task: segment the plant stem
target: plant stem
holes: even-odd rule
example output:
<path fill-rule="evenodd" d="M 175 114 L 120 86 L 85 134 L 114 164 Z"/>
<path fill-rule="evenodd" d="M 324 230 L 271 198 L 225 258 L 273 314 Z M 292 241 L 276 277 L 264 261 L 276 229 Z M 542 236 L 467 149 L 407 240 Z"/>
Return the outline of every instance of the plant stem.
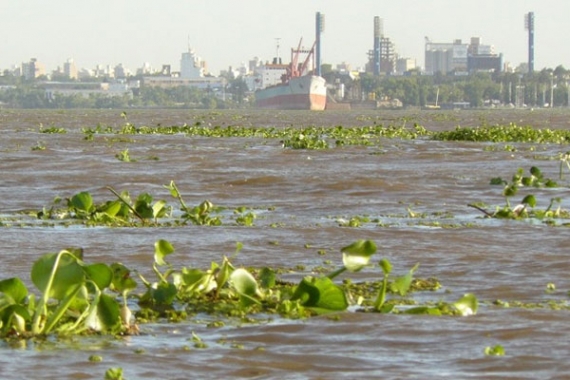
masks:
<path fill-rule="evenodd" d="M 39 326 L 43 317 L 47 317 L 47 304 L 49 299 L 49 295 L 55 276 L 61 258 L 63 254 L 67 252 L 62 250 L 57 255 L 47 284 L 43 292 L 42 297 L 39 303 L 36 308 L 32 325 L 32 334 L 36 335 L 40 333 L 43 329 Z"/>
<path fill-rule="evenodd" d="M 326 276 L 327 277 L 332 280 L 332 279 L 336 277 L 348 269 L 344 266 Z"/>
<path fill-rule="evenodd" d="M 81 290 L 82 285 L 80 284 L 76 286 L 76 287 L 59 305 L 58 307 L 47 320 L 45 325 L 43 329 L 43 333 L 48 334 L 52 330 L 55 325 L 64 314 L 66 310 L 67 310 L 79 291 Z"/>
<path fill-rule="evenodd" d="M 388 284 L 388 276 L 389 275 L 385 274 L 383 279 L 382 286 L 379 291 L 377 299 L 374 306 L 376 311 L 380 311 L 385 302 L 387 286 Z"/>
<path fill-rule="evenodd" d="M 129 208 L 134 214 L 136 216 L 143 222 L 146 220 L 120 195 L 113 189 L 109 186 L 105 187 L 110 191 L 116 196 L 117 196 L 119 200 Z"/>
<path fill-rule="evenodd" d="M 469 204 L 466 206 L 471 207 L 472 207 L 482 212 L 486 215 L 490 217 L 493 217 L 494 215 L 490 213 L 486 210 L 476 205 L 472 204 Z"/>

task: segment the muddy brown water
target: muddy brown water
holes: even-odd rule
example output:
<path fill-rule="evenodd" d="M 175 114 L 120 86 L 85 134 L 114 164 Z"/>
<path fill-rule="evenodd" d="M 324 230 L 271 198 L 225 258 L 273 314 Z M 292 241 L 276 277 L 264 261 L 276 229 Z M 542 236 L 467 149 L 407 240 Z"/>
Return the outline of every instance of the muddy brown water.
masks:
<path fill-rule="evenodd" d="M 0 227 L 0 279 L 17 276 L 28 282 L 32 262 L 41 255 L 71 246 L 84 247 L 87 262 L 120 262 L 150 275 L 155 240 L 168 239 L 177 249 L 170 262 L 175 266 L 206 266 L 233 252 L 238 241 L 245 247 L 233 261 L 237 266 L 305 267 L 290 275 L 297 280 L 328 261 L 341 264 L 339 249 L 357 239 L 372 239 L 380 246 L 376 259 L 388 258 L 399 275 L 420 262 L 416 277 L 436 277 L 443 286 L 440 291 L 411 296 L 419 301 L 453 301 L 469 291 L 482 301 L 477 315 L 461 318 L 345 312 L 336 321 L 322 316 L 304 320 L 288 320 L 274 316 L 256 325 L 227 320 L 221 328 L 206 328 L 209 316 L 197 315 L 182 324 L 161 323 L 141 325 L 143 334 L 122 339 L 103 337 L 79 337 L 13 346 L 0 342 L 0 378 L 101 379 L 108 368 L 121 366 L 127 379 L 245 378 L 305 379 L 354 378 L 408 379 L 449 378 L 513 379 L 564 378 L 570 373 L 569 310 L 552 310 L 546 301 L 566 302 L 570 288 L 569 228 L 546 225 L 538 221 L 500 221 L 482 218 L 482 214 L 466 204 L 481 201 L 493 207 L 505 204 L 499 188 L 488 185 L 491 177 L 510 178 L 518 168 L 540 167 L 546 177 L 558 179 L 558 153 L 570 150 L 566 144 L 503 144 L 386 139 L 376 146 L 349 146 L 314 151 L 283 149 L 279 141 L 256 138 L 204 138 L 179 135 L 97 136 L 87 142 L 80 128 L 101 125 L 120 126 L 125 122 L 118 111 L 74 111 L 0 110 L 0 217 L 5 218 L 50 206 L 55 196 L 68 197 L 80 191 L 90 191 L 97 202 L 113 198 L 105 186 L 137 194 L 143 191 L 176 205 L 163 185 L 174 179 L 189 206 L 208 200 L 231 209 L 240 206 L 254 207 L 259 216 L 252 227 L 237 226 L 228 216 L 220 227 L 130 228 L 18 226 L 17 221 Z M 512 122 L 542 128 L 569 128 L 570 112 L 543 110 L 433 112 L 423 111 L 279 112 L 245 111 L 130 110 L 127 121 L 141 126 L 194 124 L 259 126 L 412 125 L 416 122 L 431 130 Z M 569 208 L 570 192 L 566 187 L 534 190 L 542 209 L 554 195 L 562 198 L 563 208 Z M 497 308 L 490 303 L 496 300 L 543 303 L 539 308 Z M 338 225 L 354 216 L 368 216 L 372 221 L 354 229 Z M 379 268 L 370 268 L 348 277 L 359 280 L 379 278 Z M 502 345 L 507 353 L 502 357 L 484 356 L 484 347 Z M 67 134 L 39 134 L 39 126 L 66 128 Z M 205 349 L 192 349 L 192 331 L 209 346 Z M 114 155 L 128 148 L 133 162 L 120 162 Z M 88 362 L 93 353 L 104 357 L 101 363 Z M 426 218 L 408 218 L 407 207 Z M 546 293 L 548 283 L 556 284 L 556 291 Z"/>

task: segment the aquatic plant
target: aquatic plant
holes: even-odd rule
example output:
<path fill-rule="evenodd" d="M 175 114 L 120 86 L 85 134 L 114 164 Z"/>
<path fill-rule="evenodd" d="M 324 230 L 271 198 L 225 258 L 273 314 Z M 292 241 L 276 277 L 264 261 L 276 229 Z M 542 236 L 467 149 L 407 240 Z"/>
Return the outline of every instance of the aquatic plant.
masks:
<path fill-rule="evenodd" d="M 248 211 L 248 208 L 241 206 L 243 207 L 239 207 L 234 210 L 234 214 L 237 216 L 235 220 L 238 225 L 249 226 L 253 226 L 256 218 L 256 214 L 250 211 Z"/>
<path fill-rule="evenodd" d="M 277 313 L 288 318 L 307 317 L 311 315 L 346 311 L 355 298 L 351 291 L 358 289 L 357 304 L 367 310 L 370 304 L 373 311 L 389 313 L 469 315 L 477 312 L 477 298 L 468 294 L 455 303 L 440 302 L 435 306 L 420 306 L 407 310 L 397 310 L 397 300 L 386 301 L 388 292 L 404 297 L 413 288 L 416 265 L 404 275 L 390 281 L 391 265 L 387 260 L 380 261 L 384 275 L 376 295 L 353 282 L 336 283 L 334 279 L 346 272 L 355 273 L 371 265 L 370 260 L 377 250 L 376 244 L 369 240 L 359 240 L 341 249 L 343 266 L 325 275 L 303 277 L 297 285 L 278 281 L 276 271 L 269 268 L 254 270 L 235 267 L 227 256 L 223 256 L 220 263 L 212 262 L 208 270 L 192 267 L 173 268 L 166 258 L 175 252 L 173 245 L 164 239 L 154 243 L 154 260 L 152 268 L 157 280 L 147 280 L 141 273 L 137 273 L 145 289 L 144 293 L 136 295 L 137 281 L 130 275 L 136 272 L 119 263 L 106 264 L 102 263 L 85 264 L 82 249 L 68 249 L 44 255 L 33 264 L 30 278 L 40 292 L 39 298 L 31 294 L 19 277 L 0 281 L 0 337 L 27 337 L 43 336 L 54 332 L 60 334 L 103 333 L 118 334 L 137 333 L 138 329 L 129 306 L 129 299 L 136 300 L 139 308 L 134 314 L 139 323 L 161 317 L 181 321 L 186 317 L 186 312 L 202 312 L 243 317 L 257 313 Z M 238 242 L 234 256 L 243 248 Z M 416 289 L 423 288 L 416 283 Z"/>
<path fill-rule="evenodd" d="M 509 182 L 499 177 L 491 178 L 490 185 L 504 185 L 502 193 L 505 198 L 505 206 L 498 206 L 494 212 L 488 211 L 474 202 L 467 205 L 484 213 L 487 217 L 512 219 L 529 218 L 535 218 L 539 219 L 569 217 L 570 213 L 561 209 L 561 197 L 552 197 L 546 209 L 542 210 L 535 209 L 537 202 L 535 194 L 526 194 L 517 205 L 513 207 L 510 201 L 518 192 L 520 188 L 553 188 L 558 187 L 558 183 L 550 179 L 544 177 L 541 171 L 538 167 L 532 166 L 529 170 L 530 175 L 525 176 L 522 168 L 519 168 Z M 558 204 L 557 209 L 553 209 L 556 204 Z"/>
<path fill-rule="evenodd" d="M 30 294 L 22 281 L 18 278 L 10 278 L 0 282 L 0 336 L 5 337 L 15 336 L 24 338 L 48 334 L 55 332 L 62 334 L 76 334 L 88 331 L 116 333 L 127 330 L 130 322 L 121 320 L 121 307 L 114 297 L 106 292 L 112 283 L 113 273 L 110 267 L 103 263 L 87 264 L 83 262 L 83 252 L 79 249 L 67 249 L 59 252 L 44 255 L 33 264 L 31 272 L 31 280 L 40 292 L 40 297 Z"/>
<path fill-rule="evenodd" d="M 179 270 L 169 269 L 162 274 L 156 265 L 165 265 L 160 256 L 155 254 L 154 270 L 160 282 L 153 283 L 143 280 L 148 291 L 140 298 L 140 304 L 146 308 L 159 305 L 173 310 L 176 303 L 186 303 L 186 309 L 193 312 L 226 313 L 233 315 L 260 312 L 268 313 L 275 312 L 289 318 L 305 317 L 314 314 L 322 314 L 347 310 L 354 298 L 350 291 L 355 288 L 355 283 L 347 286 L 334 282 L 335 278 L 347 271 L 352 273 L 357 272 L 370 265 L 370 259 L 377 252 L 376 244 L 369 240 L 359 240 L 341 249 L 343 265 L 338 269 L 325 275 L 317 276 L 312 275 L 303 277 L 297 285 L 278 281 L 274 270 L 267 268 L 251 271 L 245 268 L 235 268 L 227 257 L 223 257 L 221 264 L 213 262 L 208 270 L 186 267 Z M 387 292 L 404 297 L 411 289 L 414 282 L 413 274 L 418 264 L 406 274 L 389 281 L 387 271 L 376 296 L 356 285 L 359 295 L 357 304 L 366 308 L 373 303 L 371 297 L 376 299 L 373 310 L 383 312 L 407 312 L 417 314 L 434 314 L 467 315 L 477 313 L 477 300 L 473 295 L 467 295 L 458 301 L 450 304 L 442 302 L 432 307 L 425 306 L 406 311 L 397 310 L 394 306 L 399 302 L 393 299 L 390 306 L 385 306 Z M 156 252 L 172 253 L 173 249 L 166 241 L 155 244 Z M 432 289 L 434 285 L 428 281 L 422 286 Z M 390 265 L 387 261 L 382 260 L 383 270 Z M 423 288 L 416 281 L 415 290 Z M 152 315 L 155 311 L 143 314 Z M 237 254 L 242 247 L 238 245 Z M 233 300 L 238 300 L 238 307 Z M 210 304 L 202 304 L 199 300 Z"/>
<path fill-rule="evenodd" d="M 447 131 L 435 132 L 431 134 L 431 139 L 442 141 L 462 141 L 485 142 L 510 142 L 533 143 L 554 143 L 561 144 L 570 142 L 570 131 L 564 130 L 539 129 L 528 126 L 519 126 L 513 123 L 506 125 L 499 125 L 491 126 L 485 125 L 473 128 L 463 127 L 458 126 L 454 131 Z"/>
<path fill-rule="evenodd" d="M 93 128 L 83 128 L 82 132 L 86 135 L 85 139 L 92 140 L 95 134 L 164 134 L 168 135 L 177 134 L 184 134 L 188 136 L 198 136 L 214 138 L 260 138 L 281 140 L 283 147 L 291 149 L 328 149 L 334 141 L 335 146 L 356 145 L 371 145 L 378 144 L 381 138 L 413 139 L 424 136 L 429 136 L 430 132 L 418 124 L 414 124 L 413 128 L 407 128 L 403 126 L 387 126 L 377 125 L 362 127 L 346 127 L 342 126 L 328 127 L 311 126 L 302 128 L 294 127 L 279 128 L 271 127 L 217 126 L 206 125 L 199 121 L 192 125 L 170 126 L 136 126 L 125 119 L 125 124 L 119 128 L 99 125 Z"/>
<path fill-rule="evenodd" d="M 418 123 L 414 123 L 413 127 L 408 127 L 404 125 L 377 125 L 353 127 L 338 126 L 332 127 L 321 127 L 313 126 L 300 128 L 296 127 L 277 128 L 273 127 L 229 126 L 210 125 L 199 121 L 192 125 L 168 126 L 137 126 L 127 121 L 125 116 L 125 124 L 119 128 L 99 125 L 93 128 L 82 128 L 87 140 L 91 140 L 95 134 L 182 134 L 190 136 L 215 137 L 219 138 L 226 137 L 278 139 L 282 141 L 284 147 L 295 149 L 328 149 L 333 141 L 335 146 L 356 145 L 366 146 L 379 144 L 382 138 L 409 139 L 426 138 L 441 141 L 464 141 L 506 143 L 553 143 L 564 144 L 570 142 L 570 131 L 535 128 L 531 126 L 519 126 L 513 123 L 505 125 L 489 125 L 485 124 L 475 127 L 465 127 L 457 126 L 453 131 L 429 131 Z M 509 151 L 517 148 L 508 146 Z"/>
<path fill-rule="evenodd" d="M 501 345 L 497 345 L 493 346 L 487 346 L 484 350 L 484 354 L 488 356 L 503 356 L 505 355 L 505 351 L 503 346 Z"/>
<path fill-rule="evenodd" d="M 105 372 L 104 379 L 105 380 L 124 380 L 123 371 L 124 370 L 120 367 L 112 367 L 114 368 L 110 368 Z"/>
<path fill-rule="evenodd" d="M 40 124 L 39 131 L 39 133 L 52 134 L 63 134 L 67 133 L 67 130 L 64 128 L 52 126 L 53 127 L 44 127 L 42 126 L 44 125 Z"/>
<path fill-rule="evenodd" d="M 99 203 L 95 203 L 91 193 L 84 191 L 76 194 L 62 202 L 62 197 L 56 197 L 51 207 L 43 209 L 36 213 L 36 218 L 44 220 L 75 220 L 90 225 L 121 226 L 146 226 L 151 225 L 155 226 L 159 225 L 159 220 L 165 220 L 165 224 L 173 223 L 184 224 L 190 222 L 197 225 L 221 225 L 221 219 L 211 214 L 220 210 L 207 200 L 194 207 L 187 206 L 182 197 L 175 183 L 171 180 L 170 184 L 164 186 L 180 204 L 181 216 L 173 219 L 173 207 L 164 200 L 155 201 L 153 196 L 147 193 L 141 193 L 133 200 L 129 192 L 125 191 L 119 193 L 111 187 L 105 187 L 117 198 Z M 253 223 L 254 215 L 242 215 L 244 224 Z M 68 207 L 62 207 L 63 203 Z"/>
<path fill-rule="evenodd" d="M 31 148 L 32 151 L 42 151 L 46 149 L 46 146 L 44 142 L 39 141 L 36 145 Z"/>
<path fill-rule="evenodd" d="M 119 161 L 126 162 L 130 162 L 135 161 L 131 159 L 128 148 L 116 154 L 115 156 Z"/>
<path fill-rule="evenodd" d="M 303 130 L 299 132 L 283 141 L 283 147 L 287 148 L 298 149 L 313 149 L 311 150 L 320 149 L 325 149 L 329 148 L 328 143 L 324 139 L 317 135 L 313 134 L 306 135 Z"/>
<path fill-rule="evenodd" d="M 206 200 L 199 204 L 199 205 L 192 208 L 188 207 L 184 201 L 179 190 L 174 181 L 171 181 L 170 184 L 163 186 L 169 190 L 170 194 L 179 201 L 181 207 L 183 222 L 191 221 L 193 224 L 200 225 L 220 225 L 221 221 L 219 217 L 212 217 L 211 213 L 217 209 L 214 206 L 210 201 Z"/>
<path fill-rule="evenodd" d="M 156 224 L 158 219 L 170 216 L 171 212 L 171 207 L 166 204 L 166 201 L 160 200 L 153 203 L 153 197 L 147 193 L 142 193 L 132 202 L 129 192 L 124 191 L 120 194 L 111 187 L 106 187 L 110 192 L 115 195 L 117 199 L 107 201 L 97 204 L 94 201 L 92 195 L 88 192 L 83 191 L 76 194 L 66 200 L 67 207 L 57 207 L 63 202 L 59 196 L 55 198 L 52 206 L 48 209 L 45 208 L 36 214 L 38 219 L 73 219 L 82 221 L 88 225 L 97 225 L 120 226 L 133 225 L 136 219 L 140 221 L 143 225 L 147 225 L 153 222 Z"/>
<path fill-rule="evenodd" d="M 560 153 L 559 158 L 560 162 L 559 173 L 559 177 L 562 181 L 563 177 L 563 167 L 566 166 L 570 171 L 570 152 L 566 152 L 564 153 Z"/>

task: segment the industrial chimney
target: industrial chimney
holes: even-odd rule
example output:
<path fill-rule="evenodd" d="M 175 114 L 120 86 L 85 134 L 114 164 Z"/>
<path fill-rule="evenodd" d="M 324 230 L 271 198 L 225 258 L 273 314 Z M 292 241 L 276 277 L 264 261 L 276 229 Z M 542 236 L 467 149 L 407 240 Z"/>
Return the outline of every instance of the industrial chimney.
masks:
<path fill-rule="evenodd" d="M 316 16 L 316 50 L 315 54 L 316 64 L 316 75 L 321 77 L 321 34 L 324 30 L 324 15 L 317 11 Z"/>
<path fill-rule="evenodd" d="M 534 73 L 534 29 L 535 25 L 534 20 L 534 12 L 530 12 L 525 15 L 525 29 L 528 30 L 528 67 L 529 73 Z"/>
<path fill-rule="evenodd" d="M 381 54 L 381 39 L 383 36 L 383 24 L 382 19 L 375 15 L 374 20 L 374 39 L 373 62 L 373 72 L 375 76 L 380 76 Z"/>

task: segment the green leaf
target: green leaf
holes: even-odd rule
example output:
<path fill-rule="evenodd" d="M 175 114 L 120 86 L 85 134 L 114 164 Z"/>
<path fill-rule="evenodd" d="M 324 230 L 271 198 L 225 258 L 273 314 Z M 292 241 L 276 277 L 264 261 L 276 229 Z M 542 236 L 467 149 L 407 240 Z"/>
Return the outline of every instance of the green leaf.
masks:
<path fill-rule="evenodd" d="M 178 284 L 182 291 L 188 295 L 192 295 L 195 293 L 207 293 L 216 288 L 217 283 L 214 277 L 211 273 L 200 270 L 196 268 L 182 268 L 180 275 L 175 274 Z"/>
<path fill-rule="evenodd" d="M 267 267 L 265 267 L 261 269 L 259 276 L 262 288 L 269 289 L 275 287 L 276 281 L 276 275 L 275 271 Z"/>
<path fill-rule="evenodd" d="M 341 248 L 341 252 L 348 254 L 361 255 L 366 256 L 370 256 L 375 253 L 377 249 L 376 245 L 373 241 L 369 240 L 359 240 L 349 245 Z"/>
<path fill-rule="evenodd" d="M 452 304 L 459 312 L 462 316 L 467 316 L 476 314 L 478 309 L 478 301 L 475 295 L 469 293 L 465 295 L 460 299 Z"/>
<path fill-rule="evenodd" d="M 71 291 L 75 289 L 75 285 L 81 284 L 85 279 L 85 273 L 82 266 L 78 262 L 77 258 L 66 249 L 57 254 L 53 253 L 44 255 L 34 263 L 31 273 L 32 282 L 44 295 L 47 291 L 47 296 L 53 298 L 62 299 Z M 52 272 L 55 268 L 55 276 L 52 277 Z"/>
<path fill-rule="evenodd" d="M 376 252 L 377 248 L 375 243 L 370 240 L 358 240 L 350 245 L 342 248 L 341 251 L 343 255 L 343 263 L 346 269 L 352 272 L 356 272 L 360 270 L 369 264 L 370 258 Z"/>
<path fill-rule="evenodd" d="M 320 296 L 320 292 L 318 288 L 313 284 L 314 278 L 310 276 L 304 277 L 296 288 L 291 298 L 292 301 L 298 300 L 304 305 L 308 305 L 313 306 L 317 304 L 319 300 Z"/>
<path fill-rule="evenodd" d="M 536 199 L 534 195 L 526 195 L 521 202 L 522 204 L 526 204 L 533 208 L 536 206 Z"/>
<path fill-rule="evenodd" d="M 502 345 L 496 345 L 492 347 L 490 346 L 486 347 L 484 351 L 485 355 L 492 356 L 503 356 L 505 355 L 505 351 Z"/>
<path fill-rule="evenodd" d="M 327 310 L 345 310 L 348 306 L 348 302 L 344 290 L 334 283 L 331 279 L 326 277 L 316 278 L 307 275 L 300 283 L 297 287 L 291 299 L 292 301 L 296 300 L 300 300 L 303 306 Z"/>
<path fill-rule="evenodd" d="M 113 272 L 111 268 L 107 265 L 103 263 L 98 263 L 85 266 L 84 269 L 86 273 L 88 278 L 94 282 L 100 290 L 102 290 L 110 286 L 112 282 L 113 278 Z"/>
<path fill-rule="evenodd" d="M 139 215 L 143 218 L 148 219 L 152 218 L 154 213 L 151 204 L 153 197 L 146 193 L 141 193 L 138 197 L 135 203 L 134 208 Z"/>
<path fill-rule="evenodd" d="M 234 269 L 232 265 L 225 255 L 221 266 L 217 272 L 216 279 L 216 287 L 218 291 L 225 285 Z M 212 272 L 214 272 L 215 274 L 216 268 L 212 268 Z"/>
<path fill-rule="evenodd" d="M 247 306 L 252 303 L 258 303 L 260 302 L 256 299 L 261 296 L 258 285 L 254 277 L 246 270 L 242 268 L 237 268 L 230 276 L 230 281 L 233 287 L 238 293 L 241 301 L 244 306 Z"/>
<path fill-rule="evenodd" d="M 176 186 L 174 181 L 171 181 L 170 184 L 166 185 L 163 185 L 164 188 L 168 189 L 172 197 L 176 198 L 180 197 L 180 194 Z"/>
<path fill-rule="evenodd" d="M 123 374 L 123 369 L 119 367 L 115 368 L 110 368 L 105 372 L 104 379 L 107 380 L 122 380 L 124 379 Z"/>
<path fill-rule="evenodd" d="M 93 200 L 91 194 L 88 192 L 80 192 L 72 197 L 70 201 L 71 206 L 77 209 L 78 210 L 86 212 L 91 212 L 93 205 Z"/>
<path fill-rule="evenodd" d="M 530 169 L 530 173 L 535 177 L 540 178 L 542 177 L 542 174 L 539 168 L 534 166 L 533 165 Z"/>
<path fill-rule="evenodd" d="M 0 309 L 2 309 L 5 304 L 20 304 L 24 301 L 28 294 L 28 291 L 24 283 L 18 278 L 11 278 L 0 281 L 0 293 L 3 293 L 0 299 Z"/>
<path fill-rule="evenodd" d="M 383 271 L 385 275 L 386 275 L 390 274 L 392 270 L 392 266 L 390 262 L 386 259 L 382 259 L 379 264 Z"/>
<path fill-rule="evenodd" d="M 174 252 L 174 248 L 171 244 L 171 243 L 165 240 L 161 239 L 157 241 L 156 241 L 154 247 L 155 245 L 155 253 L 154 257 L 155 261 L 158 265 L 164 265 L 168 264 L 164 261 L 164 257 Z"/>
<path fill-rule="evenodd" d="M 186 287 L 192 286 L 202 280 L 203 277 L 207 275 L 204 271 L 196 268 L 182 268 L 181 272 L 181 276 L 179 276 L 180 280 L 180 285 Z"/>
<path fill-rule="evenodd" d="M 421 307 L 416 307 L 408 309 L 404 311 L 405 314 L 422 315 L 430 315 L 441 316 L 442 314 L 440 309 L 436 307 L 420 306 Z"/>
<path fill-rule="evenodd" d="M 154 218 L 158 218 L 164 216 L 164 215 L 166 212 L 166 207 L 165 209 L 166 203 L 166 201 L 162 200 L 158 201 L 152 206 L 152 213 Z"/>
<path fill-rule="evenodd" d="M 532 177 L 523 177 L 521 180 L 522 185 L 527 186 L 532 186 L 534 181 Z"/>
<path fill-rule="evenodd" d="M 503 185 L 507 183 L 507 182 L 500 177 L 495 177 L 490 180 L 490 184 L 493 185 Z"/>
<path fill-rule="evenodd" d="M 383 314 L 387 314 L 392 312 L 395 307 L 395 305 L 393 304 L 383 304 L 383 305 L 377 308 L 375 308 L 376 311 L 381 313 Z"/>
<path fill-rule="evenodd" d="M 0 335 L 5 335 L 12 327 L 19 333 L 26 332 L 26 327 L 25 322 L 31 320 L 31 317 L 27 308 L 23 306 L 15 304 L 9 306 L 4 308 L 0 308 Z"/>
<path fill-rule="evenodd" d="M 171 283 L 161 282 L 156 285 L 156 287 L 151 290 L 152 297 L 155 302 L 160 305 L 171 305 L 176 297 L 178 292 L 176 286 Z"/>
<path fill-rule="evenodd" d="M 115 298 L 105 294 L 101 294 L 96 305 L 92 310 L 85 322 L 87 326 L 97 331 L 108 331 L 112 330 L 121 323 L 120 306 Z"/>
<path fill-rule="evenodd" d="M 137 198 L 137 202 L 148 204 L 152 203 L 153 199 L 153 196 L 147 193 L 141 193 Z"/>
<path fill-rule="evenodd" d="M 319 301 L 316 306 L 319 308 L 330 310 L 346 310 L 349 306 L 347 298 L 345 293 L 343 289 L 337 285 L 332 282 L 329 278 L 324 277 L 317 280 L 315 284 L 319 289 L 320 293 L 320 297 Z"/>
<path fill-rule="evenodd" d="M 117 216 L 123 205 L 122 201 L 116 200 L 115 201 L 111 201 L 107 202 L 104 206 L 101 207 L 100 212 L 106 213 L 108 215 L 112 217 L 113 217 Z"/>
<path fill-rule="evenodd" d="M 127 267 L 122 264 L 118 263 L 113 263 L 110 267 L 113 273 L 112 280 L 112 284 L 114 289 L 119 292 L 122 293 L 129 291 L 136 288 L 137 284 L 135 280 L 130 276 L 131 271 Z"/>
<path fill-rule="evenodd" d="M 506 186 L 503 191 L 503 195 L 506 197 L 508 197 L 516 195 L 518 188 L 515 184 L 511 184 L 511 185 Z"/>
<path fill-rule="evenodd" d="M 378 291 L 378 292 L 374 305 L 374 309 L 377 311 L 381 311 L 382 313 L 382 309 L 385 305 L 386 298 L 386 294 L 388 279 L 388 275 L 389 274 L 385 273 L 384 278 Z"/>
<path fill-rule="evenodd" d="M 397 293 L 401 296 L 405 296 L 409 290 L 411 283 L 413 279 L 413 274 L 420 264 L 416 264 L 406 275 L 396 278 L 393 283 L 391 283 L 390 287 L 392 291 Z"/>

